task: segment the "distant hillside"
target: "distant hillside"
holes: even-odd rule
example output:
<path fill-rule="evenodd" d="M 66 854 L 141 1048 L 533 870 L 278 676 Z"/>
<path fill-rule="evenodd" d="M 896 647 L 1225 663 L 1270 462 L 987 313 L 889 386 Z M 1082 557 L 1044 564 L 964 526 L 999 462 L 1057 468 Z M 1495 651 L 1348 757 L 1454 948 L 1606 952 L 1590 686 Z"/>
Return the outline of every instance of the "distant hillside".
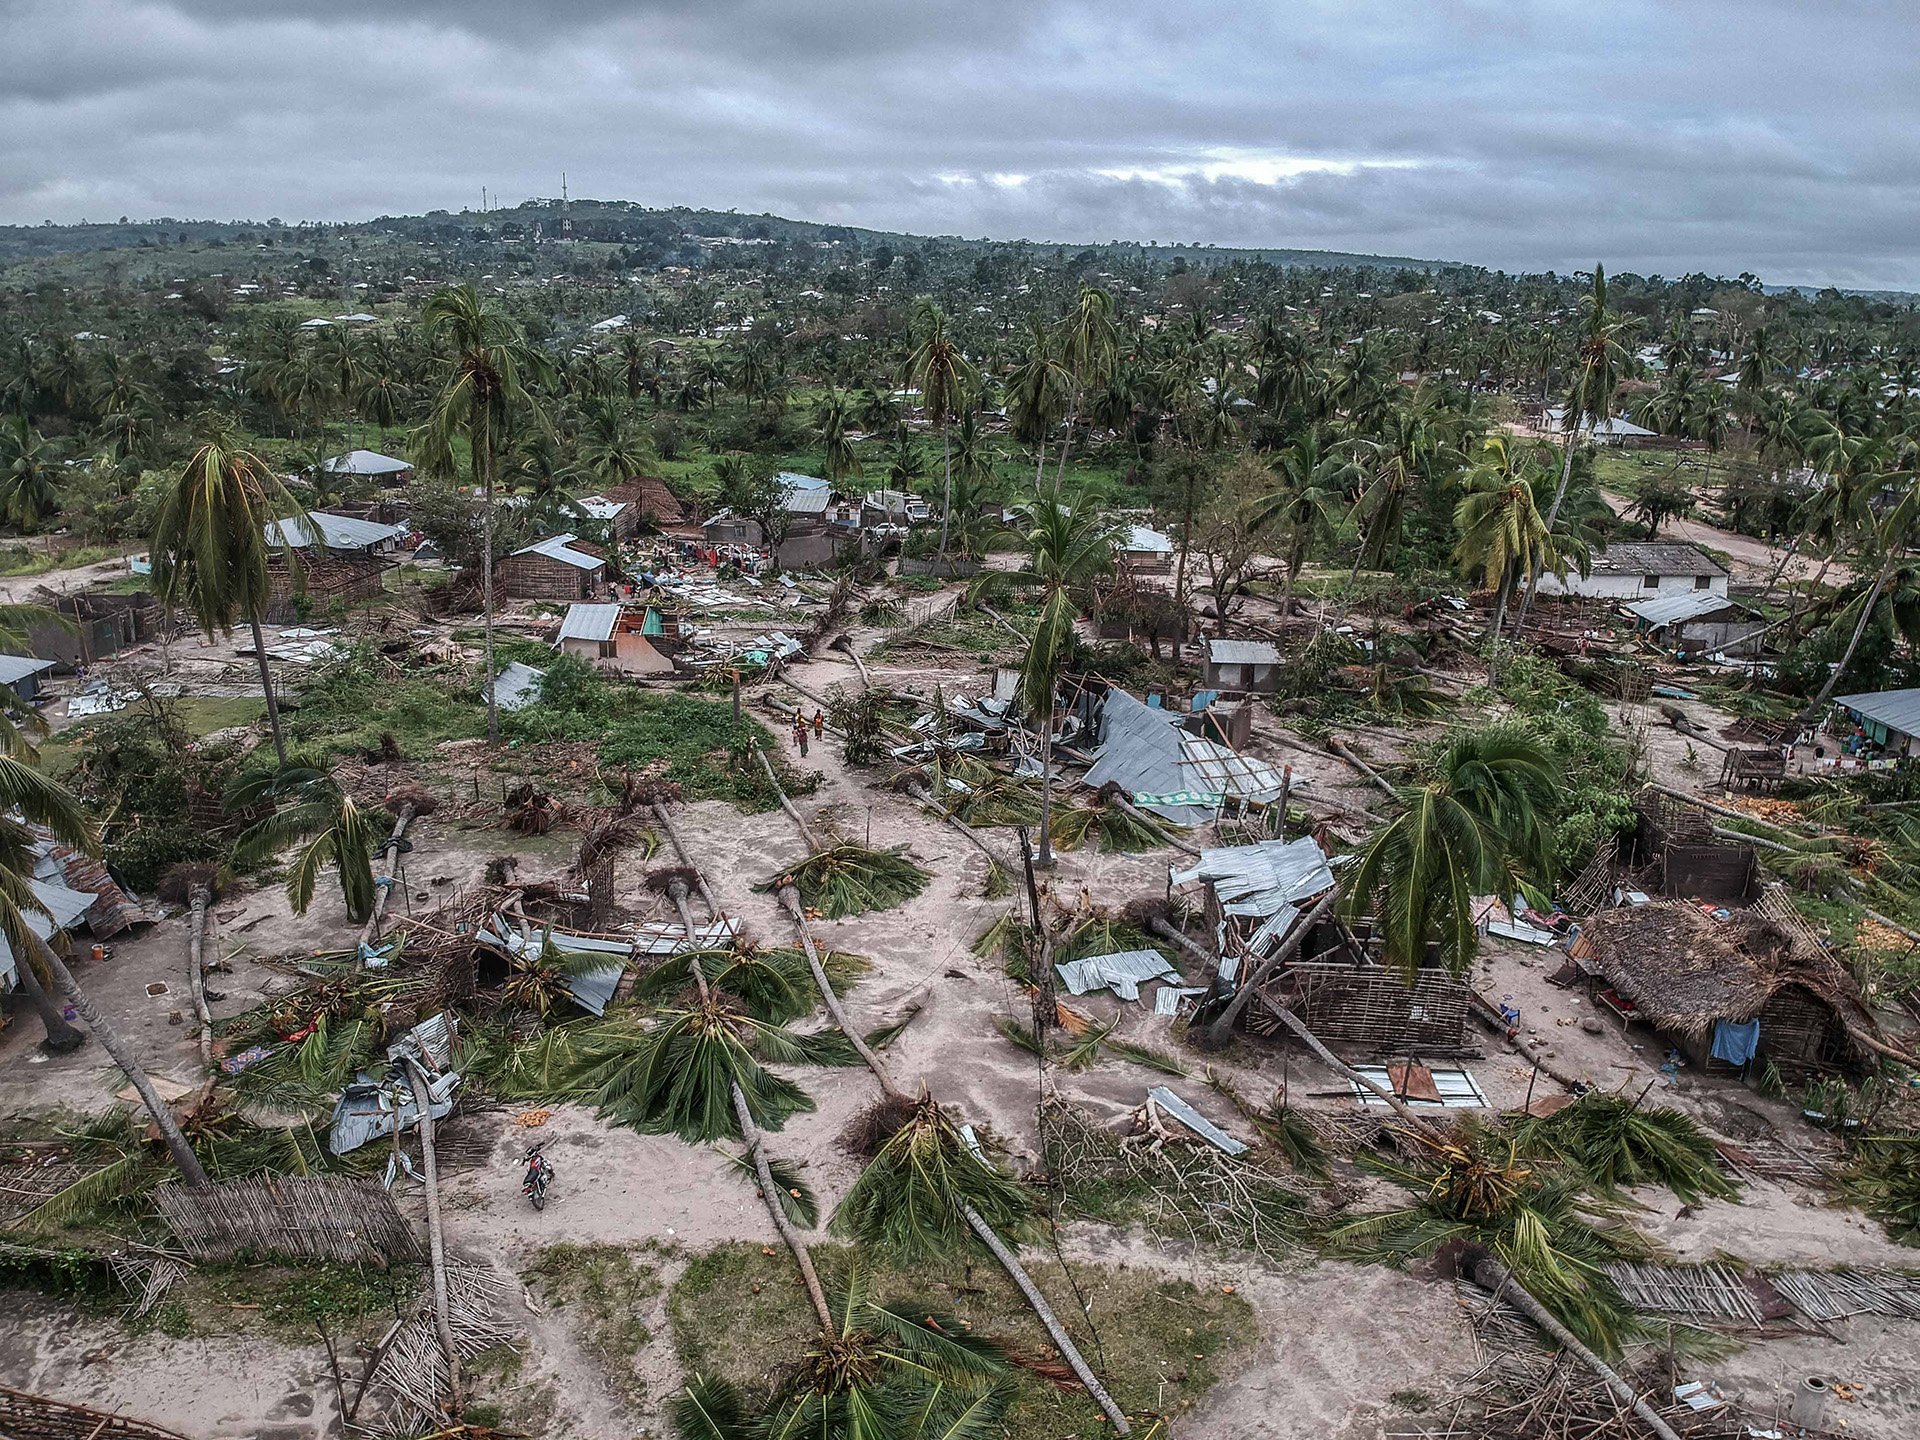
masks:
<path fill-rule="evenodd" d="M 579 200 L 534 199 L 503 209 L 379 217 L 362 223 L 288 222 L 280 218 L 223 221 L 164 218 L 70 225 L 0 226 L 0 268 L 65 256 L 127 250 L 151 252 L 182 248 L 269 247 L 309 244 L 327 238 L 378 237 L 433 244 L 491 239 L 557 238 L 568 221 L 574 240 L 632 247 L 643 253 L 635 259 L 669 260 L 691 240 L 731 239 L 749 243 L 852 242 L 864 250 L 886 245 L 902 251 L 928 246 L 965 249 L 1089 252 L 1203 265 L 1255 258 L 1283 267 L 1409 269 L 1464 268 L 1452 262 L 1291 248 L 1253 249 L 1209 246 L 971 240 L 953 236 L 929 237 L 760 215 L 683 208 L 651 209 L 630 202 Z"/>

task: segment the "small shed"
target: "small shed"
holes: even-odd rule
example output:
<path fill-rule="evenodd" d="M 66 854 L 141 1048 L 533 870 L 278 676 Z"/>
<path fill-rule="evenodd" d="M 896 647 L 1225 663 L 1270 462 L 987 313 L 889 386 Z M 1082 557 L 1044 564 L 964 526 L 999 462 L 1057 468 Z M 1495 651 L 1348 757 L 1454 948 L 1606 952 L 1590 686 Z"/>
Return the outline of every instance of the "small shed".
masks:
<path fill-rule="evenodd" d="M 284 624 L 299 617 L 299 600 L 314 602 L 373 600 L 383 594 L 385 573 L 409 533 L 405 527 L 315 509 L 267 524 L 264 533 L 270 548 L 268 561 L 271 592 L 265 620 Z"/>
<path fill-rule="evenodd" d="M 1160 532 L 1138 524 L 1129 526 L 1126 536 L 1118 547 L 1120 564 L 1135 574 L 1167 574 L 1173 569 L 1175 550 L 1174 540 Z"/>
<path fill-rule="evenodd" d="M 634 478 L 602 492 L 602 498 L 629 504 L 632 508 L 636 523 L 662 528 L 684 524 L 687 518 L 683 507 L 664 480 L 652 475 Z"/>
<path fill-rule="evenodd" d="M 1203 668 L 1204 682 L 1208 688 L 1263 693 L 1276 693 L 1280 684 L 1280 657 L 1277 647 L 1269 640 L 1217 639 L 1207 641 L 1207 656 Z"/>
<path fill-rule="evenodd" d="M 1574 965 L 1593 980 L 1600 1001 L 1626 1018 L 1643 1020 L 1683 1052 L 1694 1066 L 1723 1073 L 1742 1070 L 1758 1058 L 1790 1073 L 1851 1067 L 1867 1054 L 1859 1038 L 1878 1030 L 1844 964 L 1804 933 L 1804 927 L 1755 907 L 1712 912 L 1690 902 L 1662 900 L 1601 911 L 1584 924 L 1569 951 Z"/>
<path fill-rule="evenodd" d="M 5 685 L 21 702 L 30 703 L 37 698 L 42 677 L 53 671 L 56 662 L 27 656 L 0 653 L 0 685 Z"/>
<path fill-rule="evenodd" d="M 578 601 L 590 598 L 601 592 L 606 582 L 606 560 L 595 548 L 569 531 L 538 541 L 502 559 L 495 572 L 503 592 L 511 598 Z"/>

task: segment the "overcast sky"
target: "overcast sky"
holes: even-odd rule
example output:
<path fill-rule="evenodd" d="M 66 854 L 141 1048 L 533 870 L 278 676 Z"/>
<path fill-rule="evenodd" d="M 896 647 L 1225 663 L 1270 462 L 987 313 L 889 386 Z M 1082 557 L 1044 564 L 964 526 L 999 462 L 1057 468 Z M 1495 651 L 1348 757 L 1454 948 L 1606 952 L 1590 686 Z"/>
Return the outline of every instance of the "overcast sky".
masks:
<path fill-rule="evenodd" d="M 1265 4 L 1130 0 L 68 0 L 0 0 L 0 223 L 158 216 L 348 219 L 478 205 L 482 184 L 508 202 L 557 193 L 563 169 L 575 196 L 725 208 L 928 233 L 1083 242 L 1111 238 L 1357 250 L 1534 270 L 1753 271 L 1765 280 L 1920 289 L 1920 10 L 1914 0 L 1265 0 Z"/>

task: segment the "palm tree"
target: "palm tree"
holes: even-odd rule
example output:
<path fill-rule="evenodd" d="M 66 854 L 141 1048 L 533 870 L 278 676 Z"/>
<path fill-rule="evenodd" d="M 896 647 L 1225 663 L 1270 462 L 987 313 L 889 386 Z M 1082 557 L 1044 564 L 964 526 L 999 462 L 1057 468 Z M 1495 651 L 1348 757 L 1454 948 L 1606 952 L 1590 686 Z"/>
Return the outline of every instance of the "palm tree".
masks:
<path fill-rule="evenodd" d="M 286 750 L 261 627 L 261 614 L 272 595 L 269 526 L 297 515 L 299 506 L 260 456 L 215 438 L 200 446 L 165 493 L 155 519 L 151 544 L 153 589 L 164 605 L 185 605 L 206 635 L 231 634 L 235 621 L 243 618 L 250 629 L 276 755 L 284 767 Z M 291 573 L 298 563 L 283 533 L 282 558 Z"/>
<path fill-rule="evenodd" d="M 528 343 L 518 324 L 483 303 L 470 285 L 439 289 L 425 302 L 422 319 L 426 332 L 443 352 L 446 376 L 415 451 L 428 469 L 450 476 L 456 471 L 455 440 L 465 440 L 469 450 L 471 476 L 483 502 L 482 589 L 486 668 L 485 687 L 489 742 L 498 742 L 499 726 L 494 690 L 495 668 L 493 573 L 494 564 L 495 488 L 500 454 L 510 435 L 516 410 L 539 413 L 529 383 L 552 379 L 552 363 Z"/>
<path fill-rule="evenodd" d="M 1539 741 L 1525 727 L 1511 723 L 1456 735 L 1439 751 L 1424 782 L 1400 790 L 1401 813 L 1370 837 L 1348 887 L 1349 912 L 1376 918 L 1387 958 L 1411 975 L 1425 963 L 1429 943 L 1437 939 L 1443 961 L 1457 974 L 1470 963 L 1478 940 L 1471 899 L 1481 894 L 1511 895 L 1523 876 L 1544 883 L 1551 856 L 1550 819 L 1562 779 Z"/>
<path fill-rule="evenodd" d="M 1027 356 L 1008 377 L 1005 388 L 1009 418 L 1015 438 L 1032 448 L 1036 457 L 1035 488 L 1037 492 L 1043 483 L 1046 442 L 1065 410 L 1071 377 L 1056 355 L 1043 327 L 1035 322 Z"/>
<path fill-rule="evenodd" d="M 54 947 L 28 919 L 28 912 L 46 913 L 31 887 L 36 861 L 30 824 L 46 827 L 58 840 L 88 854 L 98 854 L 98 837 L 71 792 L 10 753 L 0 753 L 0 834 L 0 927 L 13 951 L 21 983 L 44 1020 L 48 1049 L 69 1050 L 81 1043 L 47 997 L 32 969 L 38 962 L 133 1085 L 188 1186 L 207 1187 L 208 1177 L 138 1058 L 83 990 Z"/>
<path fill-rule="evenodd" d="M 908 384 L 920 388 L 922 407 L 929 421 L 938 427 L 942 436 L 945 480 L 939 554 L 943 560 L 948 553 L 949 521 L 953 498 L 953 467 L 950 428 L 954 416 L 965 407 L 967 395 L 977 382 L 977 373 L 950 335 L 945 314 L 930 300 L 922 300 L 914 319 L 921 332 L 920 342 L 907 361 Z"/>
<path fill-rule="evenodd" d="M 1563 461 L 1559 480 L 1544 519 L 1545 530 L 1553 532 L 1572 477 L 1576 445 L 1583 431 L 1590 435 L 1613 414 L 1614 394 L 1627 359 L 1625 341 L 1630 324 L 1608 309 L 1604 266 L 1596 265 L 1589 294 L 1584 298 L 1579 340 L 1562 418 L 1565 435 Z M 1527 574 L 1528 589 L 1517 623 L 1523 625 L 1541 570 L 1530 567 Z"/>
<path fill-rule="evenodd" d="M 1079 607 L 1074 592 L 1111 568 L 1119 522 L 1088 496 L 1078 494 L 1070 504 L 1055 491 L 1041 491 L 1024 509 L 1029 567 L 1008 577 L 1016 583 L 1042 585 L 1046 593 L 1038 622 L 1020 669 L 1019 696 L 1027 716 L 1041 728 L 1042 800 L 1038 865 L 1044 869 L 1054 864 L 1051 839 L 1052 769 L 1055 693 L 1060 678 L 1073 654 Z"/>
<path fill-rule="evenodd" d="M 1269 527 L 1284 538 L 1283 557 L 1285 576 L 1279 602 L 1283 616 L 1290 613 L 1294 587 L 1314 542 L 1333 533 L 1334 519 L 1354 478 L 1360 473 L 1358 463 L 1349 452 L 1327 445 L 1320 430 L 1310 430 L 1276 455 L 1274 487 L 1255 509 L 1252 522 L 1256 528 Z"/>
<path fill-rule="evenodd" d="M 59 510 L 59 496 L 55 481 L 58 449 L 34 431 L 25 412 L 20 412 L 0 426 L 0 519 L 24 531 L 34 531 Z"/>
<path fill-rule="evenodd" d="M 984 1440 L 1001 1432 L 1000 1420 L 1011 1398 L 1007 1363 L 997 1345 L 969 1334 L 960 1323 L 918 1300 L 881 1304 L 870 1297 L 864 1275 L 856 1266 L 829 1299 L 828 1316 L 790 1381 L 763 1416 L 753 1417 L 739 1392 L 729 1382 L 697 1376 L 674 1403 L 675 1428 L 683 1440 L 800 1440 Z"/>
<path fill-rule="evenodd" d="M 1064 476 L 1064 469 L 1084 398 L 1106 386 L 1118 362 L 1118 332 L 1114 320 L 1114 299 L 1108 291 L 1083 283 L 1061 329 L 1061 358 L 1070 380 L 1067 419 L 1056 474 L 1056 488 Z"/>
<path fill-rule="evenodd" d="M 851 436 L 854 426 L 852 409 L 845 395 L 837 389 L 829 391 L 816 407 L 815 418 L 823 449 L 825 478 L 834 486 L 861 473 L 861 463 Z"/>
<path fill-rule="evenodd" d="M 634 424 L 620 400 L 602 396 L 589 401 L 578 449 L 581 463 L 605 485 L 618 485 L 645 471 L 653 457 L 652 446 L 644 433 Z"/>
<path fill-rule="evenodd" d="M 293 912 L 303 915 L 311 905 L 321 869 L 335 868 L 348 916 L 356 924 L 364 923 L 373 912 L 377 892 L 371 862 L 383 839 L 377 827 L 328 771 L 303 764 L 234 788 L 233 808 L 245 809 L 264 801 L 280 801 L 279 808 L 241 834 L 235 850 L 243 862 L 267 859 L 295 841 L 305 841 L 289 875 L 286 890 Z"/>
<path fill-rule="evenodd" d="M 1496 608 L 1488 639 L 1498 639 L 1515 582 L 1543 562 L 1551 547 L 1547 527 L 1537 508 L 1528 455 L 1504 436 L 1494 435 L 1484 441 L 1483 462 L 1469 477 L 1468 490 L 1455 508 L 1455 524 L 1459 533 L 1453 556 L 1464 572 L 1485 588 L 1497 588 Z"/>
<path fill-rule="evenodd" d="M 1846 671 L 1891 581 L 1902 567 L 1910 564 L 1909 551 L 1920 539 L 1920 486 L 1912 475 L 1897 476 L 1903 486 L 1896 502 L 1885 510 L 1869 528 L 1870 553 L 1878 556 L 1874 577 L 1860 603 L 1860 611 L 1845 648 L 1805 713 L 1815 717 L 1824 709 Z M 1889 476 L 1884 478 L 1890 483 L 1897 477 Z"/>

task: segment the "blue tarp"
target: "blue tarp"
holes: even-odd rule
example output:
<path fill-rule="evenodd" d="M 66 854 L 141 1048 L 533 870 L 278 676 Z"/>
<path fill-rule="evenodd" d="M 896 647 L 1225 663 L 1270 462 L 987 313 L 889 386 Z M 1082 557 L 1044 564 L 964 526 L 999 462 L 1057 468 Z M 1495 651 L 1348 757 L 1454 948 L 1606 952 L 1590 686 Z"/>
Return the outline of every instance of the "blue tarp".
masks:
<path fill-rule="evenodd" d="M 1747 1022 L 1734 1022 L 1724 1019 L 1716 1020 L 1711 1047 L 1711 1057 L 1736 1065 L 1746 1065 L 1758 1051 L 1760 1036 L 1760 1022 L 1757 1018 Z"/>

